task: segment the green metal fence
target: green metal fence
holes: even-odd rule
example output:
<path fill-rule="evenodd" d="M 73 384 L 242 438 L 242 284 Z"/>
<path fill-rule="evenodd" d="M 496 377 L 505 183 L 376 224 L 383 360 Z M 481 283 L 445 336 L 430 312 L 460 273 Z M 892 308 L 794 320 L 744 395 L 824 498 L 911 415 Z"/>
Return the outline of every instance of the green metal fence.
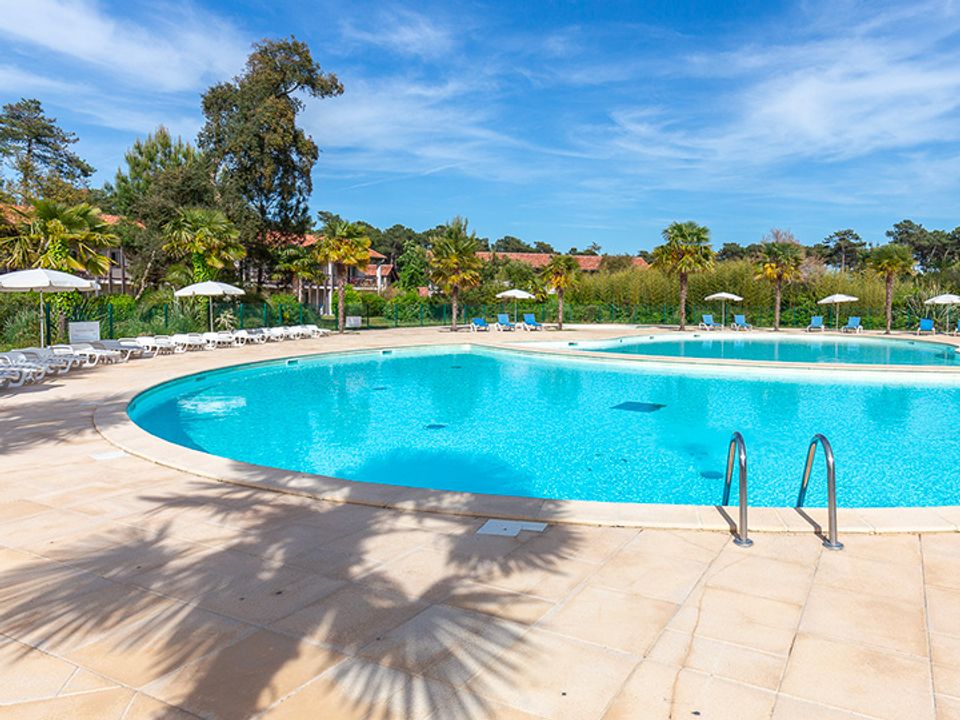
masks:
<path fill-rule="evenodd" d="M 111 338 L 146 332 L 165 333 L 202 331 L 207 329 L 209 321 L 206 301 L 188 304 L 167 303 L 145 307 L 128 304 L 115 305 L 110 303 L 80 307 L 69 316 L 71 320 L 100 320 L 103 336 Z M 283 325 L 314 324 L 331 329 L 336 327 L 336 316 L 322 315 L 318 307 L 306 304 L 235 303 L 214 301 L 214 329 L 233 329 Z M 678 307 L 666 304 L 586 304 L 566 302 L 564 306 L 565 323 L 645 325 L 676 325 L 679 321 Z M 447 303 L 387 303 L 378 313 L 363 305 L 347 305 L 346 315 L 360 318 L 360 329 L 450 325 L 452 308 Z M 805 328 L 813 315 L 823 315 L 826 326 L 842 325 L 850 315 L 858 315 L 865 329 L 882 329 L 885 325 L 885 309 L 841 305 L 838 319 L 833 306 L 807 308 L 787 305 L 781 309 L 781 327 Z M 458 324 L 466 324 L 476 316 L 494 322 L 499 314 L 506 314 L 510 320 L 522 320 L 524 313 L 533 313 L 539 322 L 554 323 L 558 321 L 558 306 L 554 303 L 519 303 L 515 309 L 513 303 L 464 304 L 459 307 Z M 736 314 L 743 314 L 753 326 L 770 327 L 774 323 L 773 308 L 747 308 L 728 305 L 726 314 L 728 325 Z M 902 330 L 916 328 L 920 317 L 908 307 L 894 307 L 893 327 Z M 709 313 L 720 323 L 720 309 L 712 305 L 692 304 L 687 311 L 687 323 L 696 325 L 704 314 Z"/>
<path fill-rule="evenodd" d="M 209 321 L 207 300 L 146 304 L 125 296 L 103 296 L 79 302 L 66 313 L 56 304 L 47 304 L 49 341 L 65 340 L 65 323 L 58 320 L 100 321 L 102 337 L 111 338 L 207 330 Z M 233 329 L 285 325 L 312 324 L 331 329 L 336 328 L 336 316 L 322 313 L 317 306 L 297 303 L 215 301 L 212 305 L 215 329 Z M 441 326 L 451 323 L 450 303 L 428 301 L 416 302 L 387 301 L 377 298 L 377 302 L 346 306 L 346 315 L 360 318 L 360 329 Z M 566 301 L 564 308 L 564 321 L 572 324 L 675 325 L 680 321 L 676 304 L 581 303 Z M 481 317 L 493 323 L 502 312 L 521 321 L 525 313 L 533 313 L 541 323 L 555 323 L 558 319 L 557 302 L 555 298 L 543 304 L 532 301 L 460 305 L 458 323 L 467 325 L 472 317 Z M 828 328 L 837 324 L 834 306 L 785 305 L 781 312 L 781 326 L 797 328 L 807 327 L 813 315 L 822 315 Z M 854 303 L 839 307 L 839 324 L 844 324 L 849 315 L 858 315 L 865 329 L 882 329 L 885 325 L 884 307 L 867 307 Z M 760 328 L 773 325 L 773 308 L 727 304 L 726 316 L 729 324 L 735 314 L 744 314 L 750 323 Z M 921 316 L 905 304 L 894 306 L 893 327 L 900 330 L 915 329 Z M 694 303 L 687 307 L 687 324 L 696 326 L 703 313 L 711 313 L 720 322 L 720 307 L 715 304 Z M 947 308 L 922 308 L 922 317 L 934 317 L 940 329 L 945 330 Z M 0 345 L 11 345 L 22 340 L 3 337 Z M 28 335 L 23 341 L 34 342 Z"/>

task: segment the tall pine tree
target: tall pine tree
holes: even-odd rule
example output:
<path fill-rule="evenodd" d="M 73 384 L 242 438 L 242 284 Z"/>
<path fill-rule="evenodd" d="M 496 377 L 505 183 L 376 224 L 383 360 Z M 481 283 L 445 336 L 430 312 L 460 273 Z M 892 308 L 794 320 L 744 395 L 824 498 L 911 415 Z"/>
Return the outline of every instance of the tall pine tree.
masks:
<path fill-rule="evenodd" d="M 256 265 L 258 285 L 269 271 L 271 237 L 306 232 L 310 224 L 307 202 L 312 190 L 311 171 L 320 154 L 317 145 L 297 124 L 297 116 L 305 108 L 303 97 L 325 98 L 342 94 L 343 87 L 335 75 L 323 72 L 319 64 L 314 61 L 307 45 L 292 37 L 284 40 L 265 40 L 255 45 L 243 73 L 230 82 L 217 84 L 204 94 L 202 104 L 206 122 L 199 135 L 199 145 L 211 161 L 224 207 L 241 229 L 242 239 L 248 249 L 248 261 Z M 239 217 L 252 209 L 252 218 Z"/>

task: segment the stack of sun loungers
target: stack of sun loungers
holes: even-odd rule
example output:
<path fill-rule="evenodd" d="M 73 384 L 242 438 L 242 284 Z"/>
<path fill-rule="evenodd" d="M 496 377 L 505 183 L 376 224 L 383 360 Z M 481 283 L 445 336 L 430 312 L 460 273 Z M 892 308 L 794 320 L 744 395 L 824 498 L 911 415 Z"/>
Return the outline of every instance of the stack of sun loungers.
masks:
<path fill-rule="evenodd" d="M 220 348 L 238 348 L 243 346 L 321 337 L 331 332 L 312 325 L 303 325 L 198 333 L 179 333 L 171 335 L 147 335 L 86 343 L 59 344 L 44 348 L 30 347 L 0 353 L 0 390 L 21 387 L 78 370 L 154 357 L 165 354 L 178 354 L 193 351 L 211 351 Z"/>

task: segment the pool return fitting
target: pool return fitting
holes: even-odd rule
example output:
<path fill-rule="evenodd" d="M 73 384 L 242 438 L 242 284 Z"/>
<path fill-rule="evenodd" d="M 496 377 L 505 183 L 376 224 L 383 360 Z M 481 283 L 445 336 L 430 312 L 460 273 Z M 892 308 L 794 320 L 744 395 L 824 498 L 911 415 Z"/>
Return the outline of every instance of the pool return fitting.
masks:
<path fill-rule="evenodd" d="M 826 466 L 828 502 L 828 534 L 823 539 L 823 546 L 832 550 L 843 550 L 843 544 L 838 540 L 835 466 L 834 456 L 831 445 L 824 435 L 817 433 L 813 437 L 808 448 L 807 456 L 796 506 L 798 510 L 803 507 L 818 444 L 823 448 Z M 750 547 L 753 543 L 748 534 L 747 458 L 745 442 L 740 432 L 734 432 L 729 443 L 722 506 L 728 506 L 729 502 L 734 463 L 736 459 L 739 472 L 739 489 L 738 494 L 739 514 L 734 543 L 742 547 Z"/>

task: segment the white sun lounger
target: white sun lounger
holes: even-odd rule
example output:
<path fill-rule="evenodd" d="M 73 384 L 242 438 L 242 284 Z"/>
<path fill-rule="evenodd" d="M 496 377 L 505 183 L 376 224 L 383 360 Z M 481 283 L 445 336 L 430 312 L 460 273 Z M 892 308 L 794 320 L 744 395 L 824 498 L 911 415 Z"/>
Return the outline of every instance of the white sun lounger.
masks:
<path fill-rule="evenodd" d="M 212 349 L 212 346 L 207 342 L 203 336 L 195 333 L 178 333 L 171 336 L 171 340 L 179 346 L 183 347 L 186 351 Z"/>
<path fill-rule="evenodd" d="M 30 378 L 29 372 L 25 370 L 12 367 L 13 366 L 0 365 L 0 388 L 7 387 L 20 387 L 27 382 Z"/>
<path fill-rule="evenodd" d="M 9 351 L 11 352 L 0 353 L 0 367 L 7 369 L 11 369 L 23 373 L 26 381 L 37 382 L 43 380 L 48 373 L 55 372 L 46 365 L 30 361 L 24 354 L 18 351 Z"/>
<path fill-rule="evenodd" d="M 267 342 L 267 337 L 262 333 L 258 333 L 242 329 L 233 331 L 234 337 L 243 342 L 242 344 L 250 343 L 259 344 L 263 344 Z"/>
<path fill-rule="evenodd" d="M 180 353 L 186 351 L 185 347 L 174 342 L 169 336 L 161 335 L 155 336 L 139 336 L 135 339 L 140 345 L 158 354 L 168 353 Z"/>
<path fill-rule="evenodd" d="M 52 348 L 29 347 L 18 350 L 30 361 L 47 366 L 48 372 L 60 374 L 64 374 L 75 368 L 88 366 L 88 358 L 65 352 L 55 353 Z"/>
<path fill-rule="evenodd" d="M 86 367 L 91 367 L 96 366 L 99 362 L 110 363 L 121 361 L 122 357 L 121 353 L 117 351 L 98 348 L 89 343 L 75 343 L 71 344 L 63 344 L 51 346 L 55 354 L 73 354 L 71 355 L 87 358 L 87 363 Z"/>

